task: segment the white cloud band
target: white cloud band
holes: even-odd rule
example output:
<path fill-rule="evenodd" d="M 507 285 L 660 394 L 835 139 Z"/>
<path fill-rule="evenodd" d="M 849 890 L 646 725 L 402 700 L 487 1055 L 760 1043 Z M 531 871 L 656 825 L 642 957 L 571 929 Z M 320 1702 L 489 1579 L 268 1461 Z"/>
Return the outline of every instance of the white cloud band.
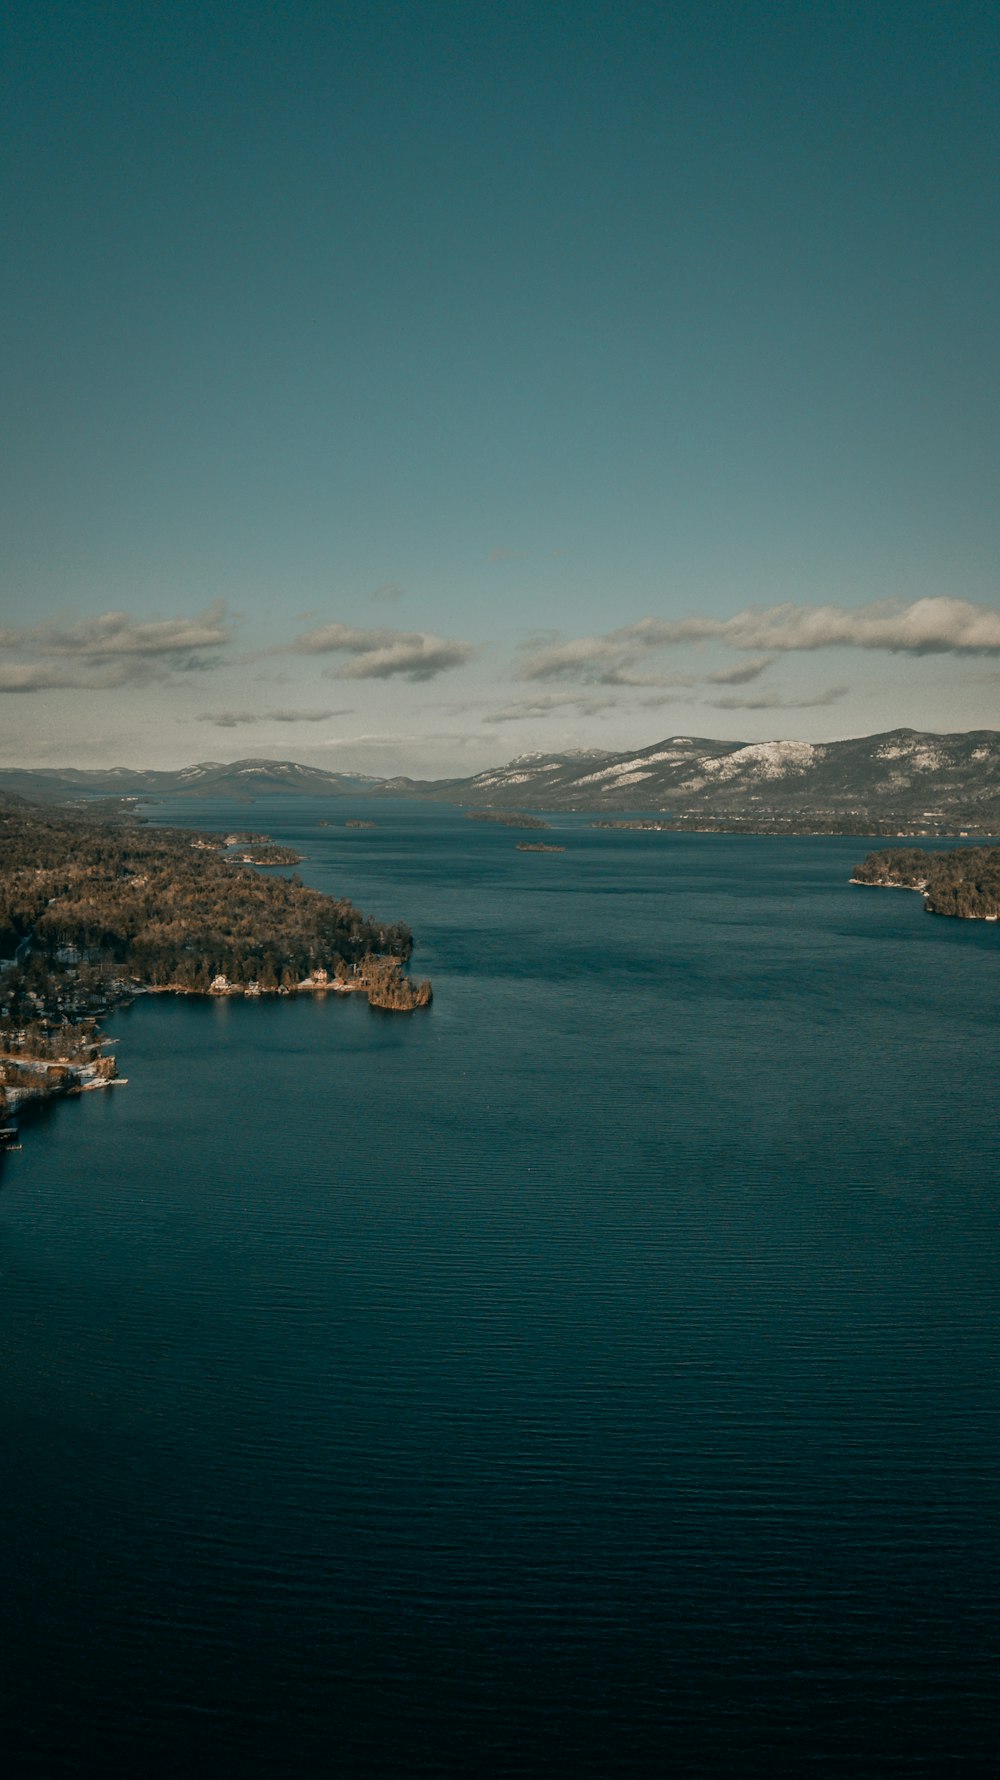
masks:
<path fill-rule="evenodd" d="M 414 681 L 426 681 L 467 662 L 474 653 L 473 646 L 464 641 L 439 637 L 429 633 L 392 631 L 387 629 L 359 629 L 335 622 L 302 633 L 293 646 L 296 653 L 307 654 L 341 653 L 351 658 L 330 674 L 336 679 L 384 679 L 399 675 Z"/>
<path fill-rule="evenodd" d="M 647 618 L 602 636 L 584 637 L 534 650 L 522 661 L 520 676 L 527 680 L 581 679 L 608 684 L 650 684 L 649 678 L 632 672 L 633 665 L 645 651 L 702 641 L 715 641 L 734 649 L 763 651 L 774 654 L 840 647 L 912 653 L 1000 654 L 1000 612 L 993 608 L 940 595 L 911 602 L 883 601 L 852 609 L 833 605 L 811 606 L 788 603 L 761 610 L 747 609 L 726 620 L 698 617 L 674 621 Z M 766 660 L 752 671 L 722 670 L 732 684 L 754 677 L 769 664 Z"/>

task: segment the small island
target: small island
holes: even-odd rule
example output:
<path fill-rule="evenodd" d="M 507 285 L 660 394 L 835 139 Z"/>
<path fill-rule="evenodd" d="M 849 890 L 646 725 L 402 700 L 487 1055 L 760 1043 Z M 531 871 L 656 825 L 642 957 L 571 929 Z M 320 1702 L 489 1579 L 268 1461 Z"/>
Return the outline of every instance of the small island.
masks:
<path fill-rule="evenodd" d="M 498 825 L 510 828 L 534 830 L 547 829 L 550 825 L 538 817 L 516 812 L 477 810 L 465 812 L 467 820 Z"/>
<path fill-rule="evenodd" d="M 516 845 L 517 850 L 527 852 L 562 853 L 566 850 L 564 846 L 557 844 L 549 844 L 542 842 L 533 842 L 519 841 Z"/>
<path fill-rule="evenodd" d="M 344 828 L 365 830 L 376 828 L 375 822 L 370 820 L 354 818 L 346 820 L 344 824 Z"/>
<path fill-rule="evenodd" d="M 938 915 L 995 922 L 1000 920 L 1000 846 L 984 847 L 969 846 L 948 851 L 934 852 L 913 848 L 886 849 L 870 853 L 863 862 L 853 868 L 851 882 L 860 885 L 888 888 L 901 888 L 922 893 L 926 912 Z"/>

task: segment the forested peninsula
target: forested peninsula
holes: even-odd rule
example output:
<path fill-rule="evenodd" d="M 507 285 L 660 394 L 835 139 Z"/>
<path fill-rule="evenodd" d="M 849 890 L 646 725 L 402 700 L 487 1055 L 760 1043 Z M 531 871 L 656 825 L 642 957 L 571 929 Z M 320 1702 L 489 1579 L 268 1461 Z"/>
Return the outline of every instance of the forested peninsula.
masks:
<path fill-rule="evenodd" d="M 373 1007 L 406 1012 L 431 1003 L 431 983 L 413 981 L 403 969 L 412 952 L 412 933 L 404 923 L 387 924 L 366 918 L 346 899 L 330 897 L 305 886 L 299 877 L 265 876 L 256 867 L 283 852 L 255 836 L 248 852 L 244 839 L 54 813 L 11 801 L 0 809 L 0 1127 L 11 1141 L 10 1115 L 20 1105 L 52 1094 L 107 1085 L 118 1075 L 96 1022 L 110 1007 L 144 992 L 256 996 L 310 992 L 362 993 Z"/>
<path fill-rule="evenodd" d="M 854 866 L 851 881 L 856 884 L 915 890 L 923 893 L 925 907 L 929 913 L 966 919 L 1000 920 L 1000 847 L 965 847 L 954 850 L 933 852 L 911 848 L 886 849 L 870 853 L 861 864 Z"/>

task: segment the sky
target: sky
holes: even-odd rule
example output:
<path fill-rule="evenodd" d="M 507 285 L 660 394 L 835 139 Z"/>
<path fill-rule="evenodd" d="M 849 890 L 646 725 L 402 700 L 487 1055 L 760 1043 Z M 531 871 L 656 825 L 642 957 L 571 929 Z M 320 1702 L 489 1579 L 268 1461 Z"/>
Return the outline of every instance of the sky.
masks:
<path fill-rule="evenodd" d="M 1000 727 L 998 328 L 1000 309 L 1000 11 L 975 1 L 706 0 L 363 3 L 12 0 L 1 24 L 3 217 L 0 539 L 0 758 L 5 764 L 172 766 L 258 755 L 370 773 L 465 774 L 529 751 L 640 747 L 672 734 L 817 740 L 889 730 Z"/>

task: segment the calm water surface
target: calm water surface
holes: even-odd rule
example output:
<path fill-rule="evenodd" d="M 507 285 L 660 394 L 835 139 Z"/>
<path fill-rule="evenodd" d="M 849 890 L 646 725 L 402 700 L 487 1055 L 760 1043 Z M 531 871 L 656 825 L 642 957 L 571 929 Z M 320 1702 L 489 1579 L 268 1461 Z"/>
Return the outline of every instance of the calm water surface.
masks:
<path fill-rule="evenodd" d="M 364 806 L 293 801 L 169 806 L 160 819 L 254 827 L 302 845 L 307 881 L 416 928 L 415 970 L 435 978 L 428 1015 L 381 1016 L 359 1001 L 141 1001 L 110 1019 L 129 1087 L 64 1105 L 32 1126 L 0 1182 L 3 1485 L 3 1751 L 15 1775 L 568 1775 L 985 1774 L 995 1771 L 998 1448 L 997 928 L 926 918 L 918 897 L 847 886 L 859 842 L 597 833 L 581 818 L 557 818 L 565 854 L 517 854 L 514 835 L 433 806 L 377 805 L 373 832 L 327 827 Z"/>

